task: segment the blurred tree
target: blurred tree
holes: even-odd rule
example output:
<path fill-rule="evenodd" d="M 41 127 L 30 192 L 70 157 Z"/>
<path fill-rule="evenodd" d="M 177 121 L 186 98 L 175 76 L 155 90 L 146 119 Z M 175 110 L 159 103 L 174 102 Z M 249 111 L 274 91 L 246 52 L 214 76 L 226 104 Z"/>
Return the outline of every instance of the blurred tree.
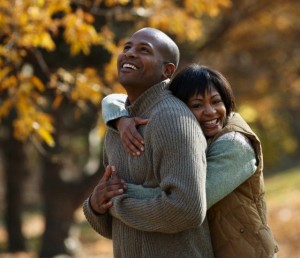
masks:
<path fill-rule="evenodd" d="M 269 0 L 261 1 L 233 0 L 231 7 L 224 10 L 218 18 L 210 21 L 203 33 L 203 37 L 193 47 L 199 51 L 199 56 L 192 59 L 207 64 L 220 70 L 230 79 L 238 102 L 238 109 L 259 135 L 263 143 L 265 165 L 269 168 L 299 162 L 300 150 L 300 120 L 297 119 L 300 106 L 300 64 L 299 60 L 300 54 L 299 42 L 300 38 L 300 19 L 299 14 L 300 2 L 295 0 Z"/>
<path fill-rule="evenodd" d="M 203 33 L 203 21 L 220 14 L 222 9 L 230 6 L 230 0 L 198 1 L 187 0 L 183 1 L 156 1 L 120 0 L 116 1 L 86 0 L 63 1 L 59 0 L 2 0 L 0 4 L 0 92 L 1 146 L 4 150 L 6 167 L 7 194 L 6 220 L 9 236 L 8 251 L 17 251 L 26 249 L 21 229 L 22 186 L 26 173 L 26 159 L 30 158 L 23 151 L 24 143 L 29 142 L 35 145 L 40 153 L 40 160 L 43 169 L 42 184 L 43 202 L 46 224 L 40 255 L 45 258 L 68 252 L 65 243 L 72 221 L 74 212 L 90 192 L 103 170 L 101 156 L 99 152 L 100 140 L 105 128 L 99 119 L 98 106 L 102 97 L 110 92 L 120 90 L 120 86 L 116 82 L 116 55 L 119 51 L 119 43 L 137 28 L 148 26 L 160 28 L 172 36 L 182 45 L 188 42 L 196 42 Z M 94 134 L 97 123 L 98 137 Z"/>

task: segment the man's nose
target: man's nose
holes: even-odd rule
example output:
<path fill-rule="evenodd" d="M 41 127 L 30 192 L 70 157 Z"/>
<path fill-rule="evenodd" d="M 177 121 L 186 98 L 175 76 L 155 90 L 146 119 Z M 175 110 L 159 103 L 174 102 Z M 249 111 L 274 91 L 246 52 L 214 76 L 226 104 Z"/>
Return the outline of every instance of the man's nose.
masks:
<path fill-rule="evenodd" d="M 136 50 L 133 48 L 131 48 L 127 50 L 124 54 L 126 57 L 136 57 Z"/>

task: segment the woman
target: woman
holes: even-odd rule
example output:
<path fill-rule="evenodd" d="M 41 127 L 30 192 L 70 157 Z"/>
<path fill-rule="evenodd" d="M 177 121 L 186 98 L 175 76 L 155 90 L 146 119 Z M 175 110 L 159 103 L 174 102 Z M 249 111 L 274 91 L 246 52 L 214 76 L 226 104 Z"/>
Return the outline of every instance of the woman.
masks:
<path fill-rule="evenodd" d="M 207 180 L 206 184 L 207 200 L 207 216 L 209 223 L 213 247 L 216 258 L 231 258 L 236 257 L 255 258 L 276 257 L 278 247 L 267 224 L 266 205 L 264 194 L 263 169 L 263 158 L 261 145 L 259 139 L 239 114 L 234 113 L 235 103 L 231 87 L 222 74 L 206 67 L 194 64 L 189 66 L 176 75 L 169 87 L 173 94 L 187 104 L 199 123 L 208 142 L 207 157 Z M 141 155 L 144 147 L 141 137 L 134 127 L 142 124 L 146 124 L 148 120 L 141 120 L 137 118 L 122 118 L 117 120 L 115 124 L 120 132 L 123 144 L 127 150 L 137 156 Z M 118 95 L 106 97 L 103 102 L 104 121 L 115 119 L 128 114 L 124 108 L 124 96 Z M 149 198 L 158 194 L 159 189 L 150 189 L 129 184 L 127 193 L 137 198 Z M 122 104 L 115 104 L 116 99 Z"/>

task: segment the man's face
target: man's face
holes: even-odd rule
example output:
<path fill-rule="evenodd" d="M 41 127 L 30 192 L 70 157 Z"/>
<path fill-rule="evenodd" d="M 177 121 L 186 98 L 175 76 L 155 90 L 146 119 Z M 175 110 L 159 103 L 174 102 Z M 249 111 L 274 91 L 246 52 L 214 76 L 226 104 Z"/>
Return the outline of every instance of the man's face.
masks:
<path fill-rule="evenodd" d="M 155 84 L 163 80 L 163 76 L 164 62 L 163 57 L 161 53 L 162 45 L 159 38 L 152 32 L 147 30 L 139 31 L 132 36 L 124 45 L 123 51 L 118 57 L 118 67 L 119 81 L 124 87 L 128 91 L 133 91 L 139 94 L 141 93 Z"/>

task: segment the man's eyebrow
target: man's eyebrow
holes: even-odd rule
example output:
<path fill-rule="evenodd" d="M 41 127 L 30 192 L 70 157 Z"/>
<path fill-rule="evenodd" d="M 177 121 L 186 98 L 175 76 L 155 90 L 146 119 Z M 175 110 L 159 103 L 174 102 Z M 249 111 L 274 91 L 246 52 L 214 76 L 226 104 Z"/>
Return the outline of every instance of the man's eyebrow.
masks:
<path fill-rule="evenodd" d="M 147 42 L 141 42 L 140 45 L 145 45 L 151 47 L 152 47 L 152 44 L 151 44 Z"/>
<path fill-rule="evenodd" d="M 147 46 L 152 48 L 153 45 L 150 43 L 146 41 L 142 41 L 137 44 L 138 45 Z M 132 41 L 128 41 L 124 43 L 126 44 L 124 45 L 128 44 L 132 45 L 134 43 Z"/>

